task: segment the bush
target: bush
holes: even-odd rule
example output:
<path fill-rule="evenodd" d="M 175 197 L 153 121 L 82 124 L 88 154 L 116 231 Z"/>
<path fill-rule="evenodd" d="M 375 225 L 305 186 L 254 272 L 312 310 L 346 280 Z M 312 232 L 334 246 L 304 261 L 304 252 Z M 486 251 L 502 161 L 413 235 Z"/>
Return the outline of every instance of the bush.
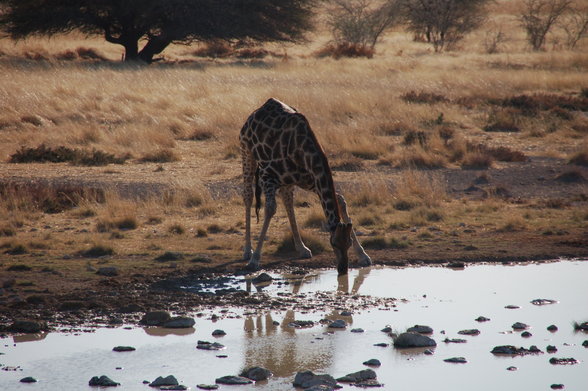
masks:
<path fill-rule="evenodd" d="M 172 150 L 168 149 L 163 149 L 146 154 L 139 159 L 139 161 L 144 163 L 148 162 L 157 163 L 174 162 L 179 160 L 179 157 Z"/>
<path fill-rule="evenodd" d="M 9 157 L 9 163 L 24 163 L 39 162 L 43 163 L 50 162 L 54 163 L 65 162 L 70 162 L 75 165 L 98 166 L 106 165 L 111 163 L 116 164 L 122 164 L 131 157 L 129 155 L 125 155 L 118 157 L 112 154 L 97 150 L 87 151 L 69 148 L 64 146 L 60 146 L 55 148 L 47 147 L 43 144 L 34 148 L 22 146 L 20 149 Z"/>
<path fill-rule="evenodd" d="M 569 10 L 571 2 L 570 0 L 524 0 L 524 7 L 519 19 L 522 26 L 525 30 L 527 35 L 527 39 L 533 50 L 537 51 L 543 48 L 547 35 L 557 21 L 565 12 Z"/>
<path fill-rule="evenodd" d="M 113 255 L 115 253 L 113 249 L 111 247 L 100 244 L 96 244 L 89 248 L 90 249 L 80 251 L 78 254 L 83 257 L 90 258 L 94 258 Z"/>

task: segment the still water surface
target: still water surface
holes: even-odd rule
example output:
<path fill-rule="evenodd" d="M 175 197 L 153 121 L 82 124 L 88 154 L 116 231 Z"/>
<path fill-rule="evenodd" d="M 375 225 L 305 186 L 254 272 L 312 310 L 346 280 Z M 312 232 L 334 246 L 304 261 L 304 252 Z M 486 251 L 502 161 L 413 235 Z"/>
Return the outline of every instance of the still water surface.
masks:
<path fill-rule="evenodd" d="M 588 334 L 574 331 L 573 322 L 588 321 L 588 261 L 562 261 L 550 263 L 509 266 L 495 265 L 472 266 L 459 270 L 437 267 L 401 268 L 369 268 L 350 271 L 348 278 L 338 279 L 333 269 L 305 276 L 303 283 L 266 287 L 268 293 L 290 292 L 311 294 L 318 291 L 334 291 L 400 299 L 395 308 L 386 310 L 376 308 L 354 313 L 350 316 L 338 316 L 338 311 L 303 313 L 287 311 L 249 315 L 238 309 L 229 310 L 235 316 L 213 322 L 205 317 L 197 318 L 195 329 L 183 330 L 129 328 L 101 328 L 92 333 L 69 334 L 53 333 L 0 340 L 0 365 L 23 368 L 21 372 L 0 371 L 0 390 L 89 390 L 88 381 L 93 376 L 106 375 L 121 384 L 120 390 L 152 390 L 141 382 L 172 374 L 183 384 L 194 390 L 201 383 L 214 384 L 216 377 L 238 374 L 244 367 L 261 366 L 269 369 L 276 375 L 268 381 L 249 386 L 223 386 L 219 389 L 289 390 L 296 372 L 306 370 L 340 376 L 366 368 L 361 363 L 374 357 L 383 364 L 375 370 L 385 390 L 550 390 L 550 384 L 563 383 L 566 390 L 588 390 L 588 348 L 581 347 Z M 430 325 L 434 330 L 432 337 L 438 342 L 433 355 L 425 355 L 422 350 L 401 350 L 373 345 L 383 342 L 392 344 L 391 338 L 380 330 L 388 324 L 398 333 L 416 324 Z M 558 353 L 518 357 L 496 357 L 489 352 L 497 345 L 536 346 L 544 352 L 547 345 L 557 345 Z M 294 320 L 319 320 L 325 317 L 346 319 L 348 329 L 327 333 L 327 326 L 319 325 L 306 329 L 294 329 L 286 325 Z M 227 347 L 220 352 L 196 350 L 197 340 L 218 341 Z M 520 332 L 512 332 L 511 324 L 521 322 L 531 325 L 532 338 L 522 338 Z M 549 364 L 550 357 L 574 357 L 580 364 L 564 366 Z M 529 302 L 538 298 L 558 300 L 557 304 L 537 306 Z M 111 349 L 119 345 L 131 345 L 137 351 L 118 354 Z M 458 336 L 458 330 L 477 328 L 482 332 L 477 336 Z M 468 364 L 450 364 L 442 360 L 457 356 L 467 358 Z M 40 381 L 35 384 L 20 384 L 19 379 L 31 375 Z M 465 338 L 466 344 L 443 343 L 444 338 Z M 223 329 L 228 334 L 218 339 L 210 335 L 214 329 Z M 481 315 L 490 318 L 489 322 L 479 323 L 474 320 Z M 552 323 L 560 329 L 553 334 L 546 329 Z M 351 328 L 363 328 L 365 333 L 351 333 Z M 506 305 L 518 305 L 519 309 L 505 309 Z M 518 367 L 516 371 L 507 371 L 510 366 Z M 218 359 L 219 353 L 229 357 Z M 358 389 L 345 385 L 343 389 Z"/>

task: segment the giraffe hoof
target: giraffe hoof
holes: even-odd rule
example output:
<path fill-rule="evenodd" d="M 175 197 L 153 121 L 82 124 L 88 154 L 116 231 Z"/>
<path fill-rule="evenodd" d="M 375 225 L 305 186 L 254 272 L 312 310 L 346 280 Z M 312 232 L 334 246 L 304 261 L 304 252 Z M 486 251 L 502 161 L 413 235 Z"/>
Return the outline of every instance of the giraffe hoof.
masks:
<path fill-rule="evenodd" d="M 359 266 L 364 267 L 370 266 L 372 265 L 372 261 L 370 257 L 366 254 L 364 256 L 360 257 L 358 264 Z"/>
<path fill-rule="evenodd" d="M 312 252 L 309 248 L 305 247 L 304 248 L 298 251 L 299 255 L 299 258 L 304 259 L 312 258 Z"/>

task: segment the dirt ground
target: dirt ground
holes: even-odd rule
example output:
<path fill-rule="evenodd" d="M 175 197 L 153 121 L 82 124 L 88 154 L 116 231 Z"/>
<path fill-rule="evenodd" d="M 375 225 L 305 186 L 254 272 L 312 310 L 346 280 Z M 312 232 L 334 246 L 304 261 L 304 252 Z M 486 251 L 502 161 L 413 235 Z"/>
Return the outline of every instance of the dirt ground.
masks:
<path fill-rule="evenodd" d="M 242 293 L 217 296 L 204 296 L 172 290 L 157 289 L 154 283 L 170 278 L 241 273 L 246 263 L 239 260 L 240 251 L 219 252 L 195 253 L 196 257 L 182 257 L 160 262 L 152 262 L 153 255 L 145 253 L 99 257 L 90 261 L 75 255 L 31 252 L 21 255 L 2 254 L 0 264 L 0 326 L 5 328 L 16 319 L 41 319 L 53 326 L 78 326 L 87 322 L 107 323 L 116 317 L 135 323 L 145 311 L 164 310 L 180 313 L 196 311 L 200 308 L 236 305 L 248 305 L 260 309 L 261 303 Z M 426 240 L 404 248 L 368 248 L 368 252 L 376 265 L 400 266 L 426 264 L 463 267 L 473 263 L 492 262 L 522 262 L 563 258 L 588 258 L 588 232 L 585 227 L 560 229 L 554 223 L 554 231 L 540 231 L 528 229 L 496 230 L 466 219 L 451 227 L 434 225 L 410 228 L 407 232 L 425 234 Z M 436 170 L 436 175 L 444 179 L 449 196 L 454 200 L 483 200 L 489 197 L 500 197 L 502 206 L 519 203 L 560 202 L 559 208 L 571 208 L 578 213 L 586 213 L 588 206 L 586 187 L 588 167 L 571 166 L 562 160 L 538 157 L 522 163 L 504 163 L 484 171 L 457 169 Z M 122 193 L 162 193 L 195 168 L 187 163 L 174 163 L 161 176 L 153 174 L 153 166 L 138 165 L 113 168 L 87 168 L 64 165 L 0 165 L 2 183 L 35 183 L 72 184 L 95 188 L 113 187 Z M 284 270 L 334 267 L 334 255 L 328 250 L 308 260 L 297 260 L 292 256 L 264 255 L 263 270 Z M 343 191 L 349 194 L 368 176 L 384 178 L 392 183 L 405 172 L 397 169 L 373 166 L 361 173 L 336 171 L 336 180 Z M 229 166 L 226 180 L 203 183 L 216 200 L 239 192 L 239 165 L 234 161 Z M 241 248 L 242 232 L 225 233 L 219 240 L 238 242 L 233 248 Z M 116 276 L 102 276 L 95 273 L 101 266 L 113 266 L 117 268 Z M 42 222 L 46 230 L 57 230 L 56 226 Z M 360 231 L 360 240 L 365 241 L 370 235 Z M 352 266 L 354 257 L 350 250 Z"/>

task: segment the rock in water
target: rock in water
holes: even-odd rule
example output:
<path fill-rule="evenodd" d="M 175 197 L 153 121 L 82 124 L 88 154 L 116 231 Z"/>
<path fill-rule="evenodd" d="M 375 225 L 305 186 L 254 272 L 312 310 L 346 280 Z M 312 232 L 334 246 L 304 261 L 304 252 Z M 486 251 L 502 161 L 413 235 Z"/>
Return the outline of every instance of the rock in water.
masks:
<path fill-rule="evenodd" d="M 373 366 L 377 366 L 377 367 L 381 366 L 381 362 L 377 359 L 371 359 L 362 363 L 364 364 L 362 365 Z"/>
<path fill-rule="evenodd" d="M 162 326 L 166 328 L 190 328 L 194 326 L 195 322 L 193 318 L 189 317 L 174 317 L 164 322 Z"/>
<path fill-rule="evenodd" d="M 216 383 L 228 385 L 244 385 L 253 383 L 253 381 L 247 378 L 239 376 L 222 376 L 224 377 L 217 378 L 215 381 Z"/>
<path fill-rule="evenodd" d="M 444 359 L 443 361 L 450 363 L 460 363 L 464 364 L 468 362 L 467 361 L 464 357 L 451 357 L 453 358 Z"/>
<path fill-rule="evenodd" d="M 578 360 L 577 360 L 574 358 L 558 358 L 552 357 L 549 361 L 551 364 L 556 365 L 571 365 L 578 364 Z"/>
<path fill-rule="evenodd" d="M 332 389 L 336 386 L 337 382 L 331 375 L 325 374 L 317 375 L 310 371 L 303 371 L 296 374 L 293 385 L 296 387 L 300 387 L 306 389 L 313 387 L 322 386 L 326 386 Z"/>
<path fill-rule="evenodd" d="M 468 329 L 464 330 L 458 331 L 458 334 L 463 335 L 476 336 L 480 334 L 480 330 L 476 329 Z"/>
<path fill-rule="evenodd" d="M 172 386 L 176 386 L 180 384 L 178 382 L 177 380 L 173 375 L 170 375 L 166 377 L 165 378 L 161 376 L 157 377 L 154 381 L 149 384 L 150 387 Z"/>
<path fill-rule="evenodd" d="M 197 388 L 205 390 L 215 390 L 219 388 L 219 386 L 215 384 L 216 385 L 199 384 L 198 383 Z"/>
<path fill-rule="evenodd" d="M 142 318 L 139 323 L 142 325 L 153 326 L 161 326 L 167 321 L 171 319 L 170 313 L 166 311 L 153 311 L 145 314 Z"/>
<path fill-rule="evenodd" d="M 523 330 L 528 328 L 529 326 L 526 324 L 521 322 L 517 322 L 512 325 L 512 327 L 513 329 L 518 330 Z"/>
<path fill-rule="evenodd" d="M 394 341 L 394 346 L 397 348 L 404 348 L 427 347 L 436 346 L 436 342 L 430 337 L 413 332 L 407 332 L 399 335 Z"/>
<path fill-rule="evenodd" d="M 21 383 L 35 383 L 38 381 L 34 378 L 29 376 L 21 379 L 20 380 Z"/>
<path fill-rule="evenodd" d="M 225 348 L 225 346 L 221 344 L 216 342 L 212 343 L 207 341 L 200 341 L 200 339 L 197 343 L 197 349 L 206 350 L 221 350 Z"/>
<path fill-rule="evenodd" d="M 433 333 L 433 329 L 431 327 L 424 325 L 416 325 L 407 329 L 407 332 L 410 332 L 422 334 L 431 334 Z"/>
<path fill-rule="evenodd" d="M 104 375 L 100 376 L 100 377 L 96 376 L 92 377 L 90 381 L 89 382 L 89 386 L 110 387 L 115 387 L 120 385 L 120 383 L 115 382 L 108 377 Z"/>
<path fill-rule="evenodd" d="M 246 369 L 239 375 L 255 381 L 266 380 L 273 375 L 272 372 L 264 368 L 258 367 L 253 367 Z"/>
<path fill-rule="evenodd" d="M 348 374 L 343 377 L 337 379 L 338 382 L 356 383 L 368 380 L 376 379 L 377 375 L 372 369 L 367 369 L 356 372 Z"/>
<path fill-rule="evenodd" d="M 330 323 L 328 327 L 331 328 L 337 328 L 341 329 L 346 328 L 347 324 L 344 320 L 340 319 L 338 320 L 336 320 Z"/>
<path fill-rule="evenodd" d="M 113 351 L 120 352 L 126 352 L 135 351 L 136 349 L 136 348 L 129 346 L 117 346 L 113 348 Z"/>
<path fill-rule="evenodd" d="M 266 273 L 262 273 L 260 274 L 251 280 L 252 283 L 256 285 L 266 283 L 272 282 L 273 280 L 273 278 L 271 276 Z"/>
<path fill-rule="evenodd" d="M 225 336 L 226 334 L 227 333 L 223 330 L 217 329 L 212 332 L 212 336 Z"/>

